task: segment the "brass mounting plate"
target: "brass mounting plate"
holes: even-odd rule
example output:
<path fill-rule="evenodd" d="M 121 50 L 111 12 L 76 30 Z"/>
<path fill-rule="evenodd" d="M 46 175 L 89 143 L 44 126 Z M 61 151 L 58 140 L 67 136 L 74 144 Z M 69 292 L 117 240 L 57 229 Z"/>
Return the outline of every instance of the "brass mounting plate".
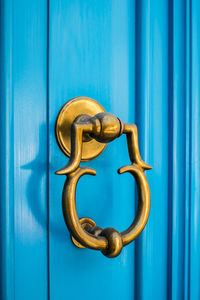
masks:
<path fill-rule="evenodd" d="M 69 157 L 71 152 L 71 125 L 78 116 L 82 114 L 86 114 L 92 117 L 101 112 L 105 112 L 104 108 L 96 101 L 88 97 L 77 97 L 70 100 L 66 103 L 64 105 L 59 112 L 57 117 L 55 129 L 57 142 L 61 150 Z M 95 139 L 91 139 L 91 140 L 83 142 L 82 152 L 82 156 L 81 161 L 88 161 L 93 159 L 100 155 L 104 150 L 107 144 L 97 142 Z"/>
<path fill-rule="evenodd" d="M 92 219 L 88 218 L 83 218 L 79 219 L 79 220 L 83 228 L 88 228 L 88 227 L 90 228 L 96 226 L 96 224 Z M 74 235 L 71 235 L 71 239 L 74 245 L 79 248 L 83 249 L 86 248 L 86 247 L 79 243 L 73 236 Z"/>

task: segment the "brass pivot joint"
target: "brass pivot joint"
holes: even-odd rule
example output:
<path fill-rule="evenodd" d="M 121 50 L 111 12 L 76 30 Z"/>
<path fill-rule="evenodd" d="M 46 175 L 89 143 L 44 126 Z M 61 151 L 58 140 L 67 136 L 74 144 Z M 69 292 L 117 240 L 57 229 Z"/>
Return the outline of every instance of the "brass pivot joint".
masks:
<path fill-rule="evenodd" d="M 86 97 L 79 97 L 71 100 L 64 105 L 58 115 L 56 123 L 56 135 L 59 146 L 66 155 L 70 157 L 69 161 L 65 167 L 55 173 L 59 175 L 68 175 L 64 187 L 62 205 L 65 222 L 71 234 L 73 243 L 80 248 L 88 248 L 96 250 L 101 250 L 104 255 L 108 257 L 115 257 L 119 255 L 123 247 L 133 241 L 141 232 L 145 226 L 148 219 L 150 208 L 150 193 L 149 186 L 144 171 L 152 168 L 141 160 L 139 151 L 137 129 L 136 125 L 123 123 L 122 121 L 113 115 L 105 112 L 101 105 L 94 100 Z M 122 174 L 127 172 L 131 173 L 136 181 L 138 192 L 138 208 L 135 219 L 128 229 L 120 233 L 115 228 L 109 228 L 103 229 L 97 226 L 93 220 L 89 218 L 83 218 L 79 220 L 76 209 L 76 200 L 75 196 L 77 184 L 81 176 L 88 174 L 95 175 L 96 171 L 88 167 L 83 168 L 79 166 L 81 161 L 85 161 L 93 159 L 102 153 L 108 143 L 122 135 L 126 134 L 130 160 L 131 164 L 120 168 L 117 173 Z"/>
<path fill-rule="evenodd" d="M 91 123 L 95 126 L 93 126 L 93 130 L 90 134 L 93 138 L 102 143 L 107 143 L 112 141 L 118 137 L 122 135 L 124 127 L 124 126 L 120 119 L 109 113 L 105 112 L 96 115 L 90 119 Z"/>

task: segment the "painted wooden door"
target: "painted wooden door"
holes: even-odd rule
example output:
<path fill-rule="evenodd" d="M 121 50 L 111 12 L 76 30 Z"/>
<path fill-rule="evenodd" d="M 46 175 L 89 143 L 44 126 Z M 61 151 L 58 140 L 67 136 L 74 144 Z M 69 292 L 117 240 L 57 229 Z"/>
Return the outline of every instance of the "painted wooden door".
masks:
<path fill-rule="evenodd" d="M 183 299 L 200 300 L 200 204 L 200 99 L 200 2 L 196 0 L 148 0 L 34 0 L 1 0 L 0 5 L 0 40 L 0 66 L 1 70 L 0 91 L 0 139 L 1 143 L 0 154 L 0 226 L 0 300 L 49 299 L 54 300 L 75 299 L 111 299 L 138 300 Z M 54 172 L 66 164 L 67 159 L 59 149 L 54 134 L 55 121 L 58 111 L 66 101 L 77 96 L 87 96 L 95 99 L 102 104 L 107 111 L 116 115 L 124 121 L 134 123 L 138 126 L 140 150 L 143 159 L 154 168 L 147 175 L 150 186 L 152 203 L 148 223 L 139 238 L 124 249 L 119 257 L 110 260 L 97 251 L 76 249 L 71 242 L 62 214 L 61 199 L 64 177 L 56 176 Z M 86 164 L 97 170 L 98 176 L 82 178 L 77 192 L 79 216 L 91 216 L 103 228 L 111 226 L 123 231 L 128 226 L 134 217 L 137 200 L 135 196 L 135 185 L 129 175 L 118 176 L 115 171 L 129 160 L 125 139 L 122 137 L 109 145 L 104 153 L 97 159 Z"/>

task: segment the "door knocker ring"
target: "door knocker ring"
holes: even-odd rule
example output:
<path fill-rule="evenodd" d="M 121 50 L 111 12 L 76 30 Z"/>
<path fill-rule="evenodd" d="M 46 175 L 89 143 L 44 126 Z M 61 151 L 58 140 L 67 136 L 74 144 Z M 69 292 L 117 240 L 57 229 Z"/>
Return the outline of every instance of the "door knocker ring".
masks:
<path fill-rule="evenodd" d="M 150 194 L 149 185 L 146 177 L 144 171 L 152 168 L 141 160 L 139 150 L 137 129 L 136 125 L 123 123 L 120 119 L 109 113 L 106 113 L 101 105 L 93 99 L 86 97 L 77 97 L 67 102 L 61 109 L 58 115 L 56 123 L 56 135 L 57 141 L 60 147 L 65 154 L 70 157 L 68 164 L 63 168 L 55 173 L 59 175 L 66 175 L 67 177 L 64 185 L 62 197 L 62 207 L 65 222 L 71 234 L 72 240 L 75 245 L 80 248 L 88 248 L 101 251 L 106 256 L 111 258 L 119 255 L 123 247 L 132 242 L 143 230 L 147 222 L 150 210 Z M 131 164 L 121 167 L 118 171 L 119 175 L 128 172 L 135 178 L 138 192 L 138 206 L 136 215 L 134 220 L 128 229 L 120 233 L 115 228 L 109 228 L 103 229 L 97 226 L 93 220 L 89 218 L 83 218 L 79 220 L 76 208 L 76 187 L 80 177 L 86 174 L 95 175 L 95 170 L 85 167 L 80 167 L 80 162 L 90 160 L 95 158 L 103 152 L 107 144 L 123 134 L 126 134 L 129 156 Z"/>

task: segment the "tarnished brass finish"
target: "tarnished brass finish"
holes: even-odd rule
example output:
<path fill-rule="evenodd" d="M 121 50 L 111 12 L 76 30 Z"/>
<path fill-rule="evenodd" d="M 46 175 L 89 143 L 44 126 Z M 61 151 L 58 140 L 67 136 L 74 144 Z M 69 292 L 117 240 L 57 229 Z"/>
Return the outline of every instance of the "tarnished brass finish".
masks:
<path fill-rule="evenodd" d="M 70 138 L 71 140 L 71 154 L 68 164 L 63 168 L 56 172 L 56 174 L 67 176 L 64 186 L 62 200 L 63 213 L 66 225 L 71 233 L 73 243 L 80 248 L 88 248 L 100 251 L 106 256 L 111 258 L 119 255 L 123 247 L 133 241 L 141 232 L 145 226 L 148 219 L 150 208 L 150 192 L 148 182 L 144 172 L 146 170 L 151 169 L 151 167 L 142 161 L 139 151 L 137 129 L 136 125 L 132 124 L 126 124 L 111 114 L 104 112 L 97 112 L 96 116 L 94 112 L 88 115 L 84 109 L 83 114 L 80 109 L 78 115 L 77 112 L 75 118 L 72 116 L 69 122 L 66 118 L 62 119 L 71 124 L 71 132 L 68 130 L 71 134 Z M 96 171 L 90 168 L 79 166 L 82 159 L 82 153 L 84 145 L 94 140 L 98 143 L 102 144 L 110 142 L 123 134 L 126 134 L 130 160 L 131 164 L 120 168 L 117 173 L 122 174 L 128 172 L 133 175 L 136 181 L 138 193 L 138 209 L 134 220 L 128 229 L 120 233 L 115 228 L 109 228 L 103 229 L 97 226 L 93 220 L 86 218 L 79 219 L 76 208 L 76 187 L 80 177 L 86 174 L 96 175 Z M 65 140 L 63 133 L 59 134 L 59 123 L 61 119 L 58 114 L 56 129 L 58 143 L 60 143 L 58 136 L 62 136 Z M 64 106 L 70 111 L 70 106 L 74 101 L 83 103 L 81 99 L 89 99 L 80 97 L 77 99 L 73 99 Z M 87 160 L 95 158 L 93 155 L 88 156 Z M 98 103 L 90 98 L 90 103 Z M 64 124 L 60 127 L 64 128 Z M 63 108 L 60 113 L 63 113 Z"/>

